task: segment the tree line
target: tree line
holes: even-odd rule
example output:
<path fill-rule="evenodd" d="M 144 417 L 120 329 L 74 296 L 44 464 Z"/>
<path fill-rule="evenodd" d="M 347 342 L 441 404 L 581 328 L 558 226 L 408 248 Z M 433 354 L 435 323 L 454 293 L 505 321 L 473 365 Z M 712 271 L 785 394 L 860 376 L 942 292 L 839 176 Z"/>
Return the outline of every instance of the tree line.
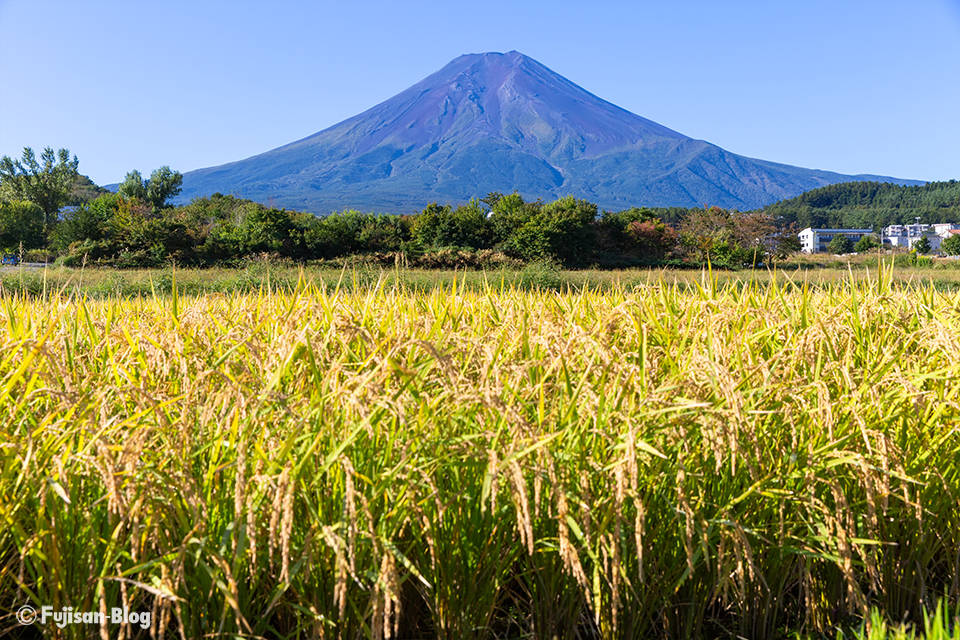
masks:
<path fill-rule="evenodd" d="M 694 211 L 677 226 L 662 222 L 651 209 L 634 208 L 618 212 L 599 211 L 595 204 L 569 196 L 552 202 L 528 201 L 516 193 L 504 195 L 497 193 L 458 206 L 431 204 L 418 213 L 407 215 L 378 214 L 347 210 L 319 218 L 313 214 L 272 207 L 218 193 L 178 207 L 157 208 L 142 199 L 118 194 L 108 194 L 62 212 L 58 223 L 50 229 L 45 248 L 57 255 L 63 265 L 99 264 L 125 268 L 162 266 L 172 261 L 182 265 L 205 266 L 237 264 L 247 257 L 268 254 L 300 261 L 335 259 L 362 253 L 390 264 L 400 258 L 409 264 L 444 267 L 465 264 L 471 254 L 502 257 L 525 262 L 548 260 L 573 268 L 594 265 L 605 268 L 651 265 L 694 266 L 710 261 L 714 266 L 735 268 L 761 263 L 775 253 L 782 258 L 798 247 L 795 234 L 778 235 L 775 226 L 762 213 L 742 214 L 713 207 Z"/>
<path fill-rule="evenodd" d="M 4 251 L 43 250 L 58 257 L 67 266 L 91 263 L 121 267 L 156 267 L 172 261 L 185 265 L 204 266 L 233 263 L 263 253 L 299 260 L 326 260 L 364 253 L 387 260 L 401 258 L 408 263 L 451 266 L 435 259 L 438 254 L 460 256 L 481 253 L 519 261 L 551 260 L 568 267 L 596 266 L 610 268 L 646 265 L 703 265 L 737 268 L 788 255 L 799 248 L 795 229 L 776 220 L 768 211 L 738 212 L 715 207 L 656 209 L 634 207 L 619 212 L 601 211 L 595 203 L 570 196 L 550 202 L 528 200 L 519 194 L 495 192 L 459 205 L 429 203 L 422 211 L 405 215 L 377 214 L 347 210 L 323 217 L 303 212 L 277 208 L 219 193 L 196 199 L 186 205 L 172 206 L 169 201 L 180 192 L 182 174 L 162 166 L 145 179 L 137 170 L 129 172 L 116 193 L 104 193 L 78 174 L 76 155 L 71 158 L 68 150 L 45 149 L 39 163 L 29 147 L 20 161 L 0 158 L 0 246 Z M 78 183 L 92 198 L 76 202 Z"/>

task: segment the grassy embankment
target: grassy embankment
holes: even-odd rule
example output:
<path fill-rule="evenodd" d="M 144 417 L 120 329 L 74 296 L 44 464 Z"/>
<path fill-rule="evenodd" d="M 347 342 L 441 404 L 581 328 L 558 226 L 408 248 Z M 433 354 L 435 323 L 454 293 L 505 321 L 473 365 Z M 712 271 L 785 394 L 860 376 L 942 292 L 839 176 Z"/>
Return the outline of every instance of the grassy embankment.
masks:
<path fill-rule="evenodd" d="M 91 297 L 49 294 L 67 284 L 48 274 L 48 296 L 5 293 L 0 301 L 0 608 L 28 602 L 91 611 L 120 605 L 152 612 L 156 632 L 181 639 L 223 634 L 277 637 L 602 638 L 834 635 L 837 627 L 855 628 L 875 607 L 885 619 L 918 621 L 941 601 L 954 613 L 960 596 L 960 295 L 882 272 L 808 286 L 768 275 L 767 283 L 712 279 L 699 273 L 564 292 L 514 290 L 495 279 L 419 290 L 348 274 L 341 289 L 287 275 L 289 287 L 188 296 Z M 864 633 L 887 636 L 877 615 Z M 67 626 L 61 633 L 98 634 L 99 630 Z"/>

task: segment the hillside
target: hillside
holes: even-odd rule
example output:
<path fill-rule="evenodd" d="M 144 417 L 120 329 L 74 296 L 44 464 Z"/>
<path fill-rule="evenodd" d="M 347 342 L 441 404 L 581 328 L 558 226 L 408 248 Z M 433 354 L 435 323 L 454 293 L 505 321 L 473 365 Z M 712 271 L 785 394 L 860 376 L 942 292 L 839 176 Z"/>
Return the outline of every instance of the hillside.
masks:
<path fill-rule="evenodd" d="M 76 206 L 84 202 L 87 202 L 115 190 L 116 186 L 112 190 L 108 187 L 100 186 L 96 185 L 87 175 L 79 175 L 75 184 L 70 193 L 70 199 L 67 203 L 67 206 Z"/>
<path fill-rule="evenodd" d="M 525 55 L 512 52 L 463 55 L 408 89 L 365 112 L 301 140 L 245 160 L 185 173 L 181 201 L 218 192 L 322 214 L 349 207 L 405 214 L 422 208 L 425 202 L 458 203 L 496 191 L 553 199 L 571 194 L 594 202 L 604 209 L 619 210 L 632 206 L 697 207 L 707 204 L 742 210 L 757 208 L 824 185 L 858 179 L 905 182 L 879 176 L 850 176 L 742 157 L 702 140 L 693 139 L 607 102 Z"/>
<path fill-rule="evenodd" d="M 904 186 L 873 181 L 859 181 L 831 185 L 808 191 L 796 197 L 773 204 L 764 209 L 774 216 L 795 224 L 800 229 L 809 227 L 824 228 L 870 228 L 879 229 L 888 225 L 913 223 L 918 216 L 922 223 L 960 222 L 960 182 L 953 180 L 947 182 L 933 182 L 921 185 Z"/>

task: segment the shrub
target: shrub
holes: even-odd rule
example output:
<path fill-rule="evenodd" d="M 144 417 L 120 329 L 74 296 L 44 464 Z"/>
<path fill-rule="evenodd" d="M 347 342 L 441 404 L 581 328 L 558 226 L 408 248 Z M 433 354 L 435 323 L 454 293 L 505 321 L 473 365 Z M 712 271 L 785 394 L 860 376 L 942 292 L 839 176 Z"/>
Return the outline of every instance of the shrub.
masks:
<path fill-rule="evenodd" d="M 680 236 L 677 231 L 663 223 L 658 218 L 653 220 L 637 221 L 632 222 L 627 226 L 626 233 L 636 244 L 641 260 L 658 261 L 665 259 L 676 247 Z"/>
<path fill-rule="evenodd" d="M 847 235 L 837 233 L 831 240 L 827 248 L 829 252 L 835 255 L 841 255 L 851 253 L 853 250 L 853 242 Z"/>
<path fill-rule="evenodd" d="M 477 199 L 473 199 L 468 204 L 459 206 L 455 209 L 450 206 L 440 206 L 436 203 L 431 204 L 413 221 L 412 236 L 425 248 L 434 248 L 454 246 L 475 249 L 491 248 L 494 240 L 494 228 L 487 216 L 487 212 Z"/>
<path fill-rule="evenodd" d="M 551 289 L 555 290 L 561 288 L 563 282 L 561 276 L 561 266 L 559 262 L 550 258 L 543 258 L 531 262 L 522 269 L 519 275 L 519 281 L 522 287 L 533 290 L 544 289 Z"/>
<path fill-rule="evenodd" d="M 941 251 L 947 255 L 960 255 L 960 235 L 953 234 L 941 242 Z"/>
<path fill-rule="evenodd" d="M 875 236 L 871 235 L 864 236 L 855 244 L 854 249 L 857 253 L 867 253 L 878 248 L 882 245 Z"/>
<path fill-rule="evenodd" d="M 597 205 L 569 196 L 542 206 L 517 227 L 502 244 L 504 251 L 528 261 L 545 260 L 556 260 L 564 265 L 573 266 L 586 264 L 592 256 L 596 231 L 593 225 L 597 212 Z"/>

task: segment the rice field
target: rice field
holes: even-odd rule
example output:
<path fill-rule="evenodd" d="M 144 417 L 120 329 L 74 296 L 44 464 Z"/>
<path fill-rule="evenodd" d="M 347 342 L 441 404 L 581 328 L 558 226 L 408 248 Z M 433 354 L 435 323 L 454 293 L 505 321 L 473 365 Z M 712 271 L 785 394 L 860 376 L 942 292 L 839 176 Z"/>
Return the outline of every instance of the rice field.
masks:
<path fill-rule="evenodd" d="M 351 273 L 333 287 L 302 274 L 288 286 L 182 295 L 173 274 L 168 293 L 88 296 L 55 288 L 37 293 L 3 290 L 0 305 L 0 636 L 124 638 L 558 638 L 773 638 L 910 637 L 909 623 L 928 638 L 960 636 L 960 295 L 880 268 L 875 274 L 812 284 L 774 273 L 762 283 L 702 274 L 681 280 L 649 276 L 645 282 L 560 290 L 521 287 L 496 279 L 413 288 L 384 274 L 360 281 Z M 133 624 L 20 626 L 14 615 L 22 604 L 95 613 L 121 606 L 149 614 L 149 628 Z"/>

